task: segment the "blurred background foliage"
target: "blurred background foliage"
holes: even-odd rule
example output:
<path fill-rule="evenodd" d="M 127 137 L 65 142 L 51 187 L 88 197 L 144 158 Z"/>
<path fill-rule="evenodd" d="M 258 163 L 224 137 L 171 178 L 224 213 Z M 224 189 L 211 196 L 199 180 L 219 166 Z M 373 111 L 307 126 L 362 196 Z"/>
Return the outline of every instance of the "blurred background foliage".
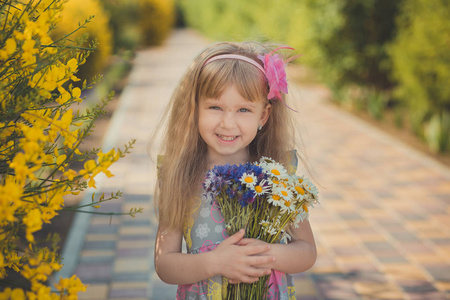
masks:
<path fill-rule="evenodd" d="M 159 45 L 167 38 L 175 21 L 175 5 L 174 0 L 69 0 L 62 12 L 62 17 L 56 29 L 52 31 L 52 36 L 55 40 L 75 30 L 84 20 L 92 18 L 89 25 L 72 35 L 73 39 L 86 38 L 85 47 L 95 46 L 96 50 L 91 54 L 84 65 L 80 67 L 77 76 L 84 80 L 92 81 L 95 76 L 102 74 L 116 62 L 122 60 L 128 60 L 132 57 L 135 50 L 148 46 Z"/>
<path fill-rule="evenodd" d="M 177 5 L 186 24 L 197 29 L 214 40 L 270 39 L 296 48 L 303 56 L 298 60 L 309 69 L 308 76 L 316 77 L 327 84 L 333 92 L 335 101 L 354 110 L 363 111 L 376 119 L 385 119 L 388 115 L 395 126 L 408 128 L 425 141 L 433 152 L 450 152 L 450 21 L 450 2 L 446 0 L 339 0 L 335 1 L 319 0 L 247 0 L 177 0 Z"/>

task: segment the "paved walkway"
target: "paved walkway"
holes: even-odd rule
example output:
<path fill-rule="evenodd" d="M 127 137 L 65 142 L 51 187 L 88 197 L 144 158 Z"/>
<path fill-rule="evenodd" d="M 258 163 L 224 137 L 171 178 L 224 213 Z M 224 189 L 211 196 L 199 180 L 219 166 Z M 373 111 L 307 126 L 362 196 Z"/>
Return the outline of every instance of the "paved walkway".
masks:
<path fill-rule="evenodd" d="M 298 299 L 306 300 L 337 299 L 434 299 L 450 299 L 450 170 L 420 154 L 374 128 L 326 103 L 326 94 L 322 89 L 310 87 L 290 87 L 298 102 L 299 121 L 313 174 L 319 184 L 321 205 L 311 211 L 311 220 L 319 251 L 318 260 L 313 270 L 295 276 Z M 105 217 L 93 215 L 78 215 L 64 249 L 65 266 L 60 275 L 69 276 L 75 272 L 89 287 L 86 293 L 80 294 L 80 299 L 88 300 L 121 299 L 150 299 L 155 300 L 174 299 L 176 287 L 164 284 L 158 279 L 153 266 L 154 239 L 156 228 L 151 197 L 155 175 L 147 155 L 147 142 L 160 117 L 174 87 L 194 57 L 208 42 L 192 31 L 175 31 L 165 46 L 138 52 L 128 85 L 124 90 L 104 142 L 104 148 L 121 146 L 131 139 L 138 139 L 133 152 L 112 167 L 115 177 L 102 182 L 101 188 L 106 194 L 120 189 L 124 194 L 122 198 L 103 205 L 101 211 L 127 212 L 133 207 L 143 207 L 145 212 L 134 217 Z"/>

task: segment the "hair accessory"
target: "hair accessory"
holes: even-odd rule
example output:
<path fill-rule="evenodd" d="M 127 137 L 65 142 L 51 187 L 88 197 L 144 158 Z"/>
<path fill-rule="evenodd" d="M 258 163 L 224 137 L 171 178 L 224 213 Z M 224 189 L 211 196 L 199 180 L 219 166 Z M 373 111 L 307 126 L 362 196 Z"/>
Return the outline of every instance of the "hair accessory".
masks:
<path fill-rule="evenodd" d="M 245 61 L 253 65 L 259 69 L 263 74 L 265 74 L 265 70 L 264 69 L 261 65 L 254 60 L 248 57 L 242 55 L 232 54 L 224 54 L 222 55 L 218 55 L 211 58 L 204 63 L 204 65 L 205 65 L 211 62 L 222 59 L 235 59 Z"/>
<path fill-rule="evenodd" d="M 295 50 L 294 48 L 288 47 L 278 47 L 269 53 L 264 55 L 258 55 L 258 58 L 264 63 L 264 68 L 256 61 L 246 56 L 235 54 L 224 54 L 215 56 L 207 60 L 204 64 L 205 65 L 211 62 L 222 59 L 235 59 L 245 61 L 257 67 L 266 77 L 269 87 L 269 93 L 267 97 L 269 100 L 274 99 L 280 100 L 285 106 L 294 111 L 298 112 L 290 107 L 283 102 L 281 94 L 287 94 L 288 92 L 285 68 L 287 63 L 299 57 L 300 55 L 294 56 L 285 61 L 280 58 L 278 54 L 272 54 L 281 49 L 286 49 Z"/>
<path fill-rule="evenodd" d="M 288 93 L 287 83 L 286 76 L 285 67 L 288 62 L 294 59 L 299 56 L 296 56 L 286 61 L 284 61 L 280 58 L 278 54 L 272 54 L 280 49 L 285 49 L 296 50 L 289 47 L 278 47 L 269 53 L 263 56 L 258 54 L 258 58 L 264 63 L 265 74 L 270 88 L 268 96 L 269 99 L 278 98 L 276 99 L 282 100 L 281 93 L 286 94 Z"/>

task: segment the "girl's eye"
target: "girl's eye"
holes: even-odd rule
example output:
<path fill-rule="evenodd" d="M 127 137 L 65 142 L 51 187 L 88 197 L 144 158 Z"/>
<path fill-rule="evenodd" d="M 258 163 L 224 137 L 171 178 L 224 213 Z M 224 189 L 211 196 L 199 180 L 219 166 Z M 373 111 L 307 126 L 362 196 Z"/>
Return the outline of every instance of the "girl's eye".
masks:
<path fill-rule="evenodd" d="M 239 112 L 249 112 L 250 110 L 246 108 L 243 108 L 239 109 Z"/>
<path fill-rule="evenodd" d="M 209 109 L 216 110 L 220 110 L 220 107 L 216 106 L 210 106 Z"/>

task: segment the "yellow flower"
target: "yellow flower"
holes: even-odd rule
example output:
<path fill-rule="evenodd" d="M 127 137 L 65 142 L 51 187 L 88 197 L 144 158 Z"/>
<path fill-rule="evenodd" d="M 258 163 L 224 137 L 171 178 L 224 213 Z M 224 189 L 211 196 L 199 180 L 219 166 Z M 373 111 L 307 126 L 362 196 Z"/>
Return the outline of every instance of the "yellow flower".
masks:
<path fill-rule="evenodd" d="M 303 188 L 299 186 L 295 186 L 295 190 L 296 190 L 298 194 L 303 195 L 305 194 L 305 192 Z"/>
<path fill-rule="evenodd" d="M 2 292 L 0 294 L 0 299 L 5 299 L 24 300 L 26 299 L 24 291 L 22 289 L 16 288 L 12 290 L 11 288 L 7 288 Z"/>
<path fill-rule="evenodd" d="M 33 233 L 36 231 L 40 230 L 42 227 L 42 222 L 41 213 L 39 209 L 31 209 L 23 219 L 23 222 L 26 226 L 26 237 L 29 242 L 34 242 L 34 238 Z"/>
<path fill-rule="evenodd" d="M 308 213 L 308 209 L 309 211 L 307 204 L 303 204 L 302 207 L 305 212 Z"/>
<path fill-rule="evenodd" d="M 67 177 L 68 179 L 68 180 L 72 181 L 78 174 L 77 172 L 71 169 L 70 169 L 66 171 L 63 175 Z"/>
<path fill-rule="evenodd" d="M 20 201 L 23 191 L 21 185 L 17 183 L 14 177 L 10 176 L 5 179 L 5 184 L 0 186 L 0 225 L 10 222 L 14 222 L 15 218 L 14 213 L 18 209 Z"/>
<path fill-rule="evenodd" d="M 60 291 L 62 295 L 75 295 L 79 292 L 83 292 L 87 290 L 86 289 L 87 285 L 84 285 L 76 275 L 71 276 L 73 277 L 67 278 L 60 278 L 59 282 L 58 283 L 54 285 L 56 289 Z"/>
<path fill-rule="evenodd" d="M 73 73 L 77 72 L 78 67 L 78 63 L 76 59 L 74 58 L 72 58 L 72 59 L 68 61 L 66 65 L 69 71 L 69 72 Z"/>
<path fill-rule="evenodd" d="M 34 64 L 36 61 L 36 59 L 34 55 L 38 53 L 39 52 L 38 49 L 34 48 L 35 46 L 35 41 L 31 39 L 26 39 L 22 46 L 23 53 L 22 56 L 22 60 L 28 64 Z"/>
<path fill-rule="evenodd" d="M 11 38 L 7 39 L 9 40 L 6 40 L 4 48 L 0 50 L 0 59 L 2 60 L 6 60 L 16 51 L 17 45 L 15 39 Z"/>
<path fill-rule="evenodd" d="M 18 181 L 23 181 L 27 178 L 33 178 L 34 180 L 34 176 L 30 168 L 28 168 L 26 160 L 24 153 L 21 152 L 17 154 L 16 155 L 13 160 L 10 164 L 10 168 L 14 169 L 15 173 L 15 176 Z"/>

